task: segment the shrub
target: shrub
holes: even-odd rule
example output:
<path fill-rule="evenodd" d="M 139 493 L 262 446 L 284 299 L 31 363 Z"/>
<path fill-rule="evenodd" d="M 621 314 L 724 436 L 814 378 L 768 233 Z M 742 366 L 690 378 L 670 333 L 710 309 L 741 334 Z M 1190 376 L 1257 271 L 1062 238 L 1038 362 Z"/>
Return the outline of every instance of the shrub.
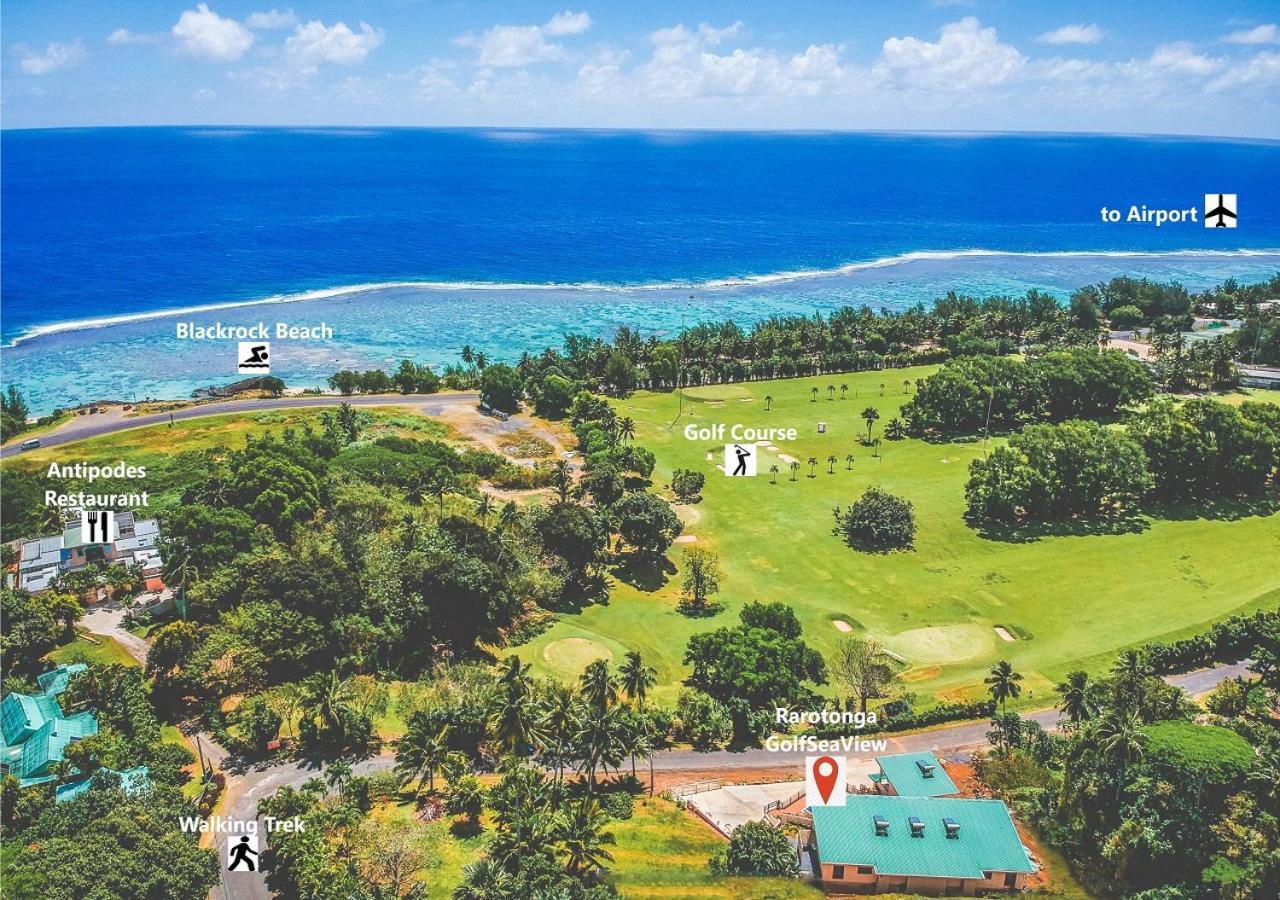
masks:
<path fill-rule="evenodd" d="M 632 817 L 634 809 L 634 797 L 626 791 L 617 791 L 604 795 L 601 804 L 606 814 L 615 819 L 626 820 Z"/>
<path fill-rule="evenodd" d="M 693 470 L 677 469 L 672 474 L 671 488 L 677 499 L 683 502 L 692 503 L 701 499 L 700 494 L 705 482 L 705 474 Z"/>
<path fill-rule="evenodd" d="M 861 498 L 844 512 L 836 511 L 837 531 L 842 534 L 849 545 L 860 549 L 880 551 L 909 548 L 913 545 L 916 529 L 913 506 L 910 502 L 895 496 L 877 487 L 869 487 Z"/>
<path fill-rule="evenodd" d="M 794 877 L 797 873 L 797 863 L 795 851 L 788 837 L 781 830 L 761 821 L 750 821 L 736 828 L 722 858 L 713 857 L 711 865 L 713 871 L 723 866 L 723 874 L 753 876 Z"/>

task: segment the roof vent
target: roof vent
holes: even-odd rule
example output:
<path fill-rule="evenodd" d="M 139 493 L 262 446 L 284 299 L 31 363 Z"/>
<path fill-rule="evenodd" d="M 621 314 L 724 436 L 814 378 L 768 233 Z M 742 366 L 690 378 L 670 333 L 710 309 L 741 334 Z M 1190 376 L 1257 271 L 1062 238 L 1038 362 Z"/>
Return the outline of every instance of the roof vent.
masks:
<path fill-rule="evenodd" d="M 917 837 L 924 838 L 925 828 L 925 824 L 923 820 L 916 816 L 910 816 L 908 820 L 913 838 Z"/>
<path fill-rule="evenodd" d="M 890 823 L 888 819 L 878 814 L 873 817 L 873 822 L 875 829 L 876 836 L 888 836 Z"/>
<path fill-rule="evenodd" d="M 946 833 L 947 839 L 958 839 L 960 830 L 960 824 L 953 819 L 948 817 L 943 819 L 943 823 Z"/>
<path fill-rule="evenodd" d="M 917 760 L 916 764 L 923 778 L 931 778 L 934 776 L 935 764 L 927 763 L 922 760 Z"/>

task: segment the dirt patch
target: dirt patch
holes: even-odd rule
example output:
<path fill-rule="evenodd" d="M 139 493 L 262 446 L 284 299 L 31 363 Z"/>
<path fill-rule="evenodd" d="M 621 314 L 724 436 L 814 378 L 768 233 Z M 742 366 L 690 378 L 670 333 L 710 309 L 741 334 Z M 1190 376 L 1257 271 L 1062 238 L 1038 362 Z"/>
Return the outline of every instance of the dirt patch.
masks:
<path fill-rule="evenodd" d="M 910 670 L 904 673 L 900 677 L 905 682 L 912 682 L 928 680 L 936 677 L 941 674 L 941 666 L 934 665 Z"/>
<path fill-rule="evenodd" d="M 697 535 L 683 534 L 674 539 L 674 544 L 688 544 L 697 542 L 698 540 Z"/>
<path fill-rule="evenodd" d="M 497 444 L 506 455 L 516 459 L 543 459 L 551 456 L 554 451 L 552 444 L 532 432 L 525 430 L 521 430 L 509 435 L 505 435 L 497 439 Z"/>
<path fill-rule="evenodd" d="M 994 626 L 994 630 L 1001 639 L 1007 642 L 1013 642 L 1017 639 L 1007 630 L 1001 626 Z"/>
<path fill-rule="evenodd" d="M 832 625 L 839 631 L 845 633 L 849 633 L 853 631 L 852 627 L 849 623 L 842 619 L 832 619 Z"/>

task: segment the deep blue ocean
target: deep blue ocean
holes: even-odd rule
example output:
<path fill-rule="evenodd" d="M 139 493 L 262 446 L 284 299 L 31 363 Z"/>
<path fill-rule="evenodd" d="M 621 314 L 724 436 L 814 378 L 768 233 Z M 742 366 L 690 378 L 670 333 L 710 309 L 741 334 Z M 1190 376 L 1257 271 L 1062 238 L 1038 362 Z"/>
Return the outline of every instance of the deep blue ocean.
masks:
<path fill-rule="evenodd" d="M 1044 288 L 1063 295 L 1080 284 L 1123 273 L 1175 278 L 1200 288 L 1231 274 L 1250 281 L 1280 269 L 1280 243 L 1280 142 L 1157 138 L 1005 135 L 802 134 L 485 130 L 148 128 L 0 132 L 0 264 L 4 381 L 21 384 L 37 410 L 105 396 L 185 396 L 194 386 L 235 380 L 226 346 L 195 346 L 174 340 L 174 320 L 146 315 L 195 307 L 224 306 L 181 317 L 202 323 L 324 319 L 337 331 L 334 343 L 273 346 L 274 371 L 292 385 L 317 384 L 338 365 L 382 365 L 404 356 L 435 363 L 451 360 L 464 342 L 504 359 L 557 340 L 567 329 L 608 334 L 624 321 L 652 331 L 727 315 L 743 322 L 776 312 L 825 310 L 850 302 L 895 308 L 930 299 L 951 287 L 981 293 Z M 1208 191 L 1239 195 L 1239 228 L 1101 223 L 1100 206 L 1199 207 Z M 308 302 L 228 308 L 228 304 L 301 296 Z M 126 321 L 86 328 L 73 324 L 103 318 Z"/>

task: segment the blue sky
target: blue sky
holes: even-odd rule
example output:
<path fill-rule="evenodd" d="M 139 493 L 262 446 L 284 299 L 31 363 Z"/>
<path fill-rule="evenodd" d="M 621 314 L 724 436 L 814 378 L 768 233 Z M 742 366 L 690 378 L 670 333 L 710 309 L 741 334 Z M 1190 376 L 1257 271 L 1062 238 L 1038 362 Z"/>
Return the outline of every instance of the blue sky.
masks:
<path fill-rule="evenodd" d="M 64 0 L 5 0 L 2 121 L 5 127 L 163 124 L 580 126 L 662 128 L 1013 130 L 1169 133 L 1280 137 L 1280 7 L 1272 0 L 1053 2 L 1001 0 L 825 0 L 707 0 L 545 3 L 528 0 L 299 0 L 293 3 Z"/>

